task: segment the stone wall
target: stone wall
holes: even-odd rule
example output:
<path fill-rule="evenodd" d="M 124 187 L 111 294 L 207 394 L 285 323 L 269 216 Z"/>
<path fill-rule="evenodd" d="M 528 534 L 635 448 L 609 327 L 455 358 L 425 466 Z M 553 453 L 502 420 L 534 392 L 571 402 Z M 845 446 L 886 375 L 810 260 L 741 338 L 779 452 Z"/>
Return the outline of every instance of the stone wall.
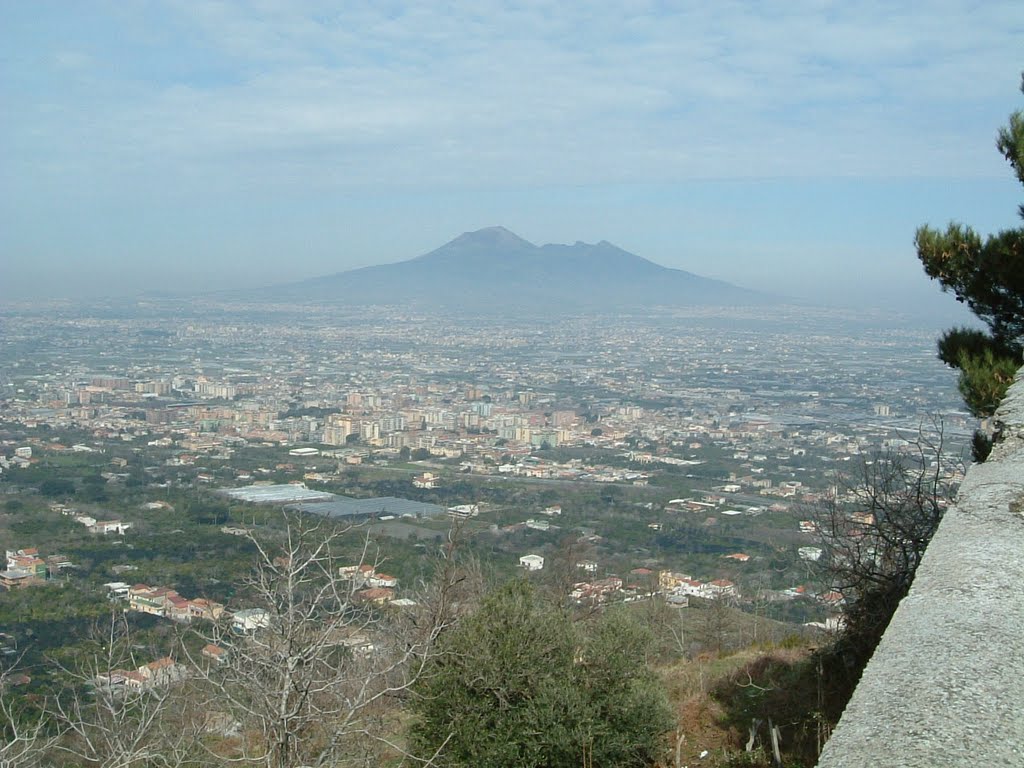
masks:
<path fill-rule="evenodd" d="M 984 464 L 971 466 L 953 507 L 947 513 L 926 552 L 908 596 L 900 604 L 818 764 L 819 768 L 973 766 L 1024 766 L 1024 376 L 1021 371 L 996 415 L 1005 435 Z"/>

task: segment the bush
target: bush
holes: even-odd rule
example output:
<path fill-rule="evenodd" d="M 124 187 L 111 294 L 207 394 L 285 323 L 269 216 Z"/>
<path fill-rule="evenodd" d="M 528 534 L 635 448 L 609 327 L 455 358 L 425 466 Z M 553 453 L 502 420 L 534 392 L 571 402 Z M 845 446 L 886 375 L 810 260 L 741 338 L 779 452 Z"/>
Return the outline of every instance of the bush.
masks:
<path fill-rule="evenodd" d="M 496 591 L 483 604 L 480 610 L 444 637 L 413 702 L 417 720 L 411 729 L 412 745 L 424 757 L 440 752 L 436 765 L 480 768 L 577 766 L 585 764 L 637 767 L 653 764 L 662 735 L 672 726 L 664 693 L 644 663 L 644 649 L 651 637 L 622 612 L 606 613 L 585 636 L 567 615 L 542 602 L 526 582 L 515 581 Z"/>

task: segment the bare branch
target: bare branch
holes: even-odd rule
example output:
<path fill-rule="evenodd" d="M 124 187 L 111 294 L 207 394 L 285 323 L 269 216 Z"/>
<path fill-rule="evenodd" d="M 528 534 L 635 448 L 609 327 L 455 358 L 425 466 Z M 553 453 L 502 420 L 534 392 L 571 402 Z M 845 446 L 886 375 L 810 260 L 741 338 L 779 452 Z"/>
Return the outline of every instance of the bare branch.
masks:
<path fill-rule="evenodd" d="M 328 522 L 286 515 L 279 549 L 254 539 L 258 554 L 257 564 L 245 588 L 246 604 L 237 606 L 234 618 L 192 627 L 181 649 L 196 670 L 196 686 L 208 711 L 223 713 L 236 737 L 207 745 L 221 760 L 273 768 L 337 765 L 358 761 L 371 741 L 425 765 L 435 759 L 418 760 L 389 741 L 383 725 L 424 670 L 439 636 L 458 616 L 467 574 L 456 561 L 458 530 L 454 530 L 439 556 L 436 579 L 418 598 L 412 608 L 400 609 L 359 599 L 364 571 L 372 573 L 380 564 L 364 535 L 360 562 L 354 564 L 339 557 L 343 537 L 355 535 L 351 527 L 332 527 Z M 216 646 L 219 661 L 203 657 L 194 650 L 204 646 Z M 249 623 L 238 623 L 243 614 Z"/>

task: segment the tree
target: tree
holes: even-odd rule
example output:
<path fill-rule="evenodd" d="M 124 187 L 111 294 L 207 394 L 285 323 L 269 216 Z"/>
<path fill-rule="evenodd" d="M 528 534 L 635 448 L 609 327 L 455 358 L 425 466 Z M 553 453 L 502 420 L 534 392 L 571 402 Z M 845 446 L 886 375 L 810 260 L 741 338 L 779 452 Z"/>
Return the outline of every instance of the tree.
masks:
<path fill-rule="evenodd" d="M 49 697 L 44 706 L 47 717 L 58 729 L 49 744 L 53 756 L 68 756 L 74 765 L 84 764 L 121 768 L 183 768 L 200 764 L 203 710 L 197 710 L 181 684 L 186 669 L 167 658 L 152 667 L 143 666 L 157 660 L 155 652 L 137 644 L 125 614 L 114 612 L 105 625 L 98 626 L 94 636 L 86 647 L 88 651 L 77 656 L 72 666 L 60 666 L 67 686 L 58 695 Z M 137 687 L 130 686 L 126 678 L 144 669 L 148 674 Z"/>
<path fill-rule="evenodd" d="M 72 481 L 62 478 L 47 478 L 40 483 L 39 492 L 42 496 L 53 497 L 69 496 L 75 492 L 75 486 Z"/>
<path fill-rule="evenodd" d="M 568 608 L 569 603 L 568 596 L 573 590 L 575 584 L 582 580 L 581 572 L 577 563 L 592 556 L 592 546 L 580 537 L 577 531 L 561 538 L 555 550 L 547 556 L 541 580 L 553 604 Z"/>
<path fill-rule="evenodd" d="M 673 723 L 665 696 L 654 673 L 646 665 L 646 651 L 652 647 L 652 634 L 626 612 L 624 608 L 610 610 L 597 621 L 585 643 L 581 657 L 586 698 L 590 709 L 588 764 L 615 766 L 645 766 L 654 763 L 659 743 Z"/>
<path fill-rule="evenodd" d="M 439 633 L 474 601 L 480 577 L 473 565 L 456 564 L 455 530 L 439 556 L 437 578 L 418 592 L 413 607 L 391 610 L 358 600 L 360 586 L 338 569 L 338 563 L 351 564 L 353 530 L 321 520 L 286 516 L 284 528 L 273 541 L 252 539 L 259 556 L 251 580 L 240 590 L 246 605 L 257 608 L 250 626 L 198 617 L 183 632 L 173 661 L 163 650 L 147 649 L 127 613 L 115 611 L 106 625 L 63 662 L 55 656 L 63 687 L 41 701 L 41 718 L 19 706 L 29 698 L 9 698 L 5 689 L 14 676 L 0 672 L 0 768 L 87 765 L 108 768 L 179 768 L 224 765 L 276 768 L 365 766 L 382 764 L 405 750 L 388 741 L 397 709 L 428 661 Z"/>
<path fill-rule="evenodd" d="M 705 601 L 699 614 L 700 618 L 697 628 L 698 637 L 704 649 L 716 654 L 721 654 L 731 643 L 731 639 L 735 632 L 734 602 L 724 595 L 717 595 Z"/>
<path fill-rule="evenodd" d="M 0 669 L 0 768 L 35 768 L 42 765 L 44 756 L 55 740 L 53 733 L 47 731 L 45 721 L 35 713 L 29 712 L 23 696 L 10 695 L 8 691 L 17 681 L 18 673 L 5 669 Z"/>
<path fill-rule="evenodd" d="M 944 455 L 941 425 L 933 439 L 920 434 L 913 453 L 879 453 L 862 462 L 858 474 L 839 479 L 830 500 L 812 513 L 820 533 L 823 555 L 819 561 L 826 584 L 843 596 L 845 604 L 845 627 L 833 651 L 837 663 L 830 668 L 841 674 L 836 686 L 848 697 L 902 599 L 908 593 L 918 565 L 945 512 L 963 468 L 961 460 Z"/>
<path fill-rule="evenodd" d="M 379 746 L 401 751 L 389 743 L 382 722 L 422 673 L 439 635 L 452 618 L 455 588 L 462 578 L 454 564 L 454 545 L 451 540 L 440 558 L 437 581 L 419 597 L 414 608 L 388 610 L 360 598 L 358 591 L 365 587 L 357 573 L 343 574 L 338 567 L 354 563 L 341 557 L 356 530 L 329 521 L 286 515 L 281 541 L 271 543 L 252 536 L 258 555 L 254 572 L 242 593 L 252 621 L 240 630 L 228 620 L 195 626 L 182 648 L 196 671 L 194 681 L 208 711 L 223 713 L 246 737 L 240 740 L 232 761 L 271 768 L 360 764 Z M 210 663 L 195 651 L 207 644 L 223 649 L 222 662 Z M 364 539 L 363 556 L 355 558 L 359 565 L 378 565 L 368 554 L 368 541 Z"/>
<path fill-rule="evenodd" d="M 966 328 L 953 328 L 944 333 L 938 344 L 940 360 L 961 371 L 959 387 L 972 414 L 980 418 L 990 417 L 1004 396 L 1024 353 L 1024 228 L 1017 227 L 983 238 L 969 227 L 952 222 L 943 233 L 925 225 L 917 230 L 915 240 L 918 256 L 928 276 L 939 281 L 943 291 L 952 291 L 958 301 L 966 304 L 987 326 L 987 332 Z M 996 146 L 1012 167 L 1019 181 L 1024 184 L 1024 112 L 1018 111 L 1010 115 L 1008 126 L 1000 130 Z M 1018 213 L 1024 218 L 1023 204 Z"/>
<path fill-rule="evenodd" d="M 527 582 L 514 580 L 490 595 L 478 611 L 444 636 L 420 683 L 415 686 L 412 708 L 418 717 L 411 729 L 411 742 L 421 756 L 433 756 L 437 765 L 481 768 L 588 765 L 643 766 L 654 762 L 661 736 L 670 728 L 670 718 L 663 694 L 644 662 L 643 651 L 651 638 L 624 614 L 612 612 L 602 617 L 587 634 L 564 613 L 541 601 Z"/>

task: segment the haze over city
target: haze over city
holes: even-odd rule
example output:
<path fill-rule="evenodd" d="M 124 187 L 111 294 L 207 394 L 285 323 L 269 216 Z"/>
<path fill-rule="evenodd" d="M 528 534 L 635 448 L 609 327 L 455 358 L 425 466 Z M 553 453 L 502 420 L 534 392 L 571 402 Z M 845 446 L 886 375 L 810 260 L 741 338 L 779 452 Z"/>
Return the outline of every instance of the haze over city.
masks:
<path fill-rule="evenodd" d="M 1024 205 L 1023 5 L 1020 0 L 558 3 L 547 0 L 435 3 L 404 0 L 168 0 L 35 3 L 0 0 L 0 763 L 0 767 L 135 766 L 142 768 L 572 768 L 1016 766 L 1024 737 L 1017 687 L 1024 676 Z"/>
<path fill-rule="evenodd" d="M 784 9 L 745 3 L 718 3 L 679 11 L 641 2 L 606 9 L 570 4 L 473 3 L 471 7 L 444 10 L 402 3 L 258 4 L 148 3 L 3 4 L 0 28 L 3 122 L 0 126 L 0 250 L 4 264 L 0 295 L 4 300 L 118 295 L 147 290 L 194 292 L 272 284 L 416 257 L 466 231 L 501 224 L 536 244 L 608 241 L 660 264 L 800 299 L 916 307 L 954 313 L 958 306 L 924 278 L 911 247 L 915 226 L 962 219 L 985 233 L 1017 224 L 1013 177 L 993 146 L 995 129 L 1018 102 L 1022 15 L 1018 3 L 787 4 Z"/>

